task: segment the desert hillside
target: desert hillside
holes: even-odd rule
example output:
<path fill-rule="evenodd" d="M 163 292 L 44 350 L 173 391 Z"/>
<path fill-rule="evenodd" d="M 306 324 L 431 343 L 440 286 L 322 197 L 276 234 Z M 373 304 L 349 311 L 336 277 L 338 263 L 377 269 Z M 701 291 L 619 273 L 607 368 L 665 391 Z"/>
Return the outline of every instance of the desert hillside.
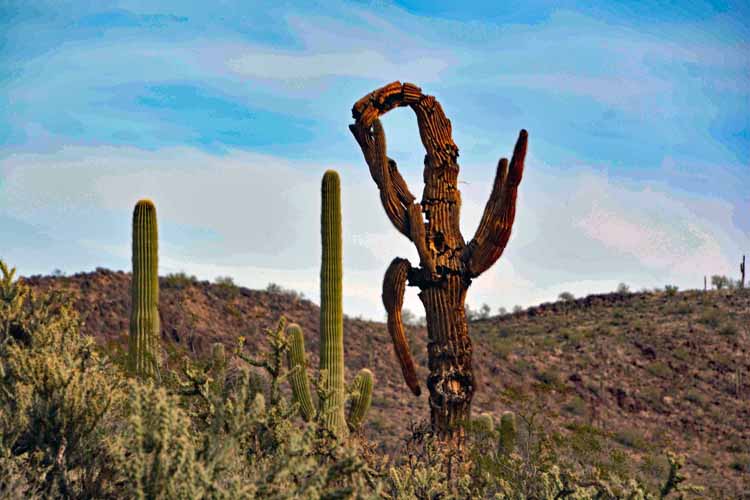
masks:
<path fill-rule="evenodd" d="M 687 455 L 687 471 L 695 483 L 710 487 L 708 498 L 738 498 L 750 490 L 750 291 L 699 291 L 594 295 L 573 301 L 546 304 L 520 312 L 474 322 L 470 324 L 477 377 L 474 414 L 489 412 L 496 417 L 509 408 L 522 415 L 538 414 L 544 423 L 564 436 L 578 436 L 583 444 L 593 436 L 599 437 L 594 445 L 581 447 L 581 453 L 601 454 L 616 466 L 618 456 L 625 455 L 635 460 L 643 474 L 659 477 L 664 471 L 663 448 Z M 234 345 L 243 334 L 249 350 L 263 348 L 263 329 L 274 324 L 281 315 L 303 326 L 313 367 L 317 366 L 318 306 L 290 292 L 267 292 L 172 277 L 161 279 L 162 339 L 176 350 L 201 356 L 214 341 Z M 384 323 L 346 318 L 345 354 L 349 379 L 360 367 L 369 366 L 377 378 L 372 411 L 366 422 L 366 432 L 389 450 L 396 448 L 408 431 L 408 423 L 428 416 L 426 393 L 416 399 L 405 386 Z M 64 277 L 31 277 L 24 280 L 35 288 L 65 290 L 72 295 L 85 324 L 82 330 L 104 344 L 125 343 L 128 327 L 130 274 L 101 270 Z M 422 379 L 426 377 L 426 329 L 410 327 L 409 335 Z"/>

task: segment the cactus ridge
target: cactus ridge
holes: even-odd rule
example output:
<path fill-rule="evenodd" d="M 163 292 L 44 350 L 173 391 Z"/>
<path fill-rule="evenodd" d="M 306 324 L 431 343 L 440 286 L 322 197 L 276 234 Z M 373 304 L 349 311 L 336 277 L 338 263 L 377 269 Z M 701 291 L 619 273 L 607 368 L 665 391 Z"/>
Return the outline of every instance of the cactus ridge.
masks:
<path fill-rule="evenodd" d="M 128 366 L 135 375 L 146 377 L 157 376 L 159 368 L 159 352 L 160 322 L 158 309 L 159 297 L 158 268 L 158 232 L 155 206 L 151 200 L 142 199 L 136 204 L 133 214 L 132 237 L 132 299 L 128 351 Z"/>

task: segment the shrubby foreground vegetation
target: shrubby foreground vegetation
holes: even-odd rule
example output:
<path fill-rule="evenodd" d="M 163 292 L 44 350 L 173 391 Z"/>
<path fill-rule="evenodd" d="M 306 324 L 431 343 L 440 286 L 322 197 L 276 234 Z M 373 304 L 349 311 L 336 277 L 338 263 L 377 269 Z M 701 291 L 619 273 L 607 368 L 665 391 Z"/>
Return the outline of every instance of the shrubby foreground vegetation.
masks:
<path fill-rule="evenodd" d="M 288 397 L 287 372 L 284 362 L 284 320 L 270 333 L 266 352 L 255 358 L 240 342 L 230 350 L 216 344 L 209 359 L 192 360 L 174 351 L 156 379 L 142 380 L 129 376 L 123 351 L 105 348 L 79 333 L 80 321 L 69 300 L 58 293 L 36 294 L 13 277 L 13 271 L 0 264 L 0 498 L 392 498 L 415 499 L 482 498 L 514 499 L 595 498 L 679 498 L 696 489 L 686 486 L 680 470 L 682 459 L 669 455 L 669 473 L 659 489 L 650 491 L 635 479 L 619 477 L 611 461 L 596 463 L 584 459 L 594 452 L 580 441 L 572 446 L 534 426 L 533 419 L 518 418 L 518 429 L 495 425 L 489 416 L 478 416 L 467 426 L 470 436 L 462 457 L 446 451 L 431 436 L 429 430 L 417 426 L 397 457 L 378 454 L 373 444 L 356 434 L 339 441 L 314 420 L 306 424 Z M 242 358 L 264 365 L 265 369 L 252 367 Z"/>

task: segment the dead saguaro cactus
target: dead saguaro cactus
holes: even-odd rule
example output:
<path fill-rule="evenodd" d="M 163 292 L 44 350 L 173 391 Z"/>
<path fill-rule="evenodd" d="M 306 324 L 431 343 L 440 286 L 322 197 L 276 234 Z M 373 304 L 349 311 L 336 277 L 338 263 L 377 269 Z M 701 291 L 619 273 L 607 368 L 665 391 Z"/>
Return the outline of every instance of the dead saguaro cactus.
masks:
<path fill-rule="evenodd" d="M 386 272 L 383 287 L 383 301 L 388 314 L 388 328 L 407 384 L 416 396 L 421 392 L 401 320 L 401 310 L 405 285 L 420 287 L 419 296 L 425 308 L 429 340 L 428 352 L 430 373 L 427 382 L 433 428 L 441 438 L 452 441 L 460 446 L 464 439 L 463 422 L 468 420 L 475 384 L 472 369 L 472 346 L 469 338 L 464 308 L 465 297 L 472 280 L 491 267 L 501 255 L 509 239 L 515 215 L 517 190 L 522 178 L 527 145 L 527 131 L 521 130 L 510 162 L 504 158 L 499 161 L 492 191 L 474 238 L 467 245 L 460 231 L 459 220 L 461 200 L 458 185 L 458 149 L 451 137 L 451 124 L 435 97 L 423 94 L 420 88 L 410 83 L 393 82 L 367 95 L 355 103 L 352 112 L 355 123 L 349 126 L 362 151 L 378 189 L 385 212 L 395 227 L 415 244 L 420 260 L 419 267 L 412 267 L 407 259 L 395 258 Z M 396 162 L 387 156 L 385 136 L 379 117 L 394 108 L 408 106 L 416 113 L 421 140 L 426 150 L 424 165 L 424 188 L 421 203 L 417 203 L 397 168 Z"/>

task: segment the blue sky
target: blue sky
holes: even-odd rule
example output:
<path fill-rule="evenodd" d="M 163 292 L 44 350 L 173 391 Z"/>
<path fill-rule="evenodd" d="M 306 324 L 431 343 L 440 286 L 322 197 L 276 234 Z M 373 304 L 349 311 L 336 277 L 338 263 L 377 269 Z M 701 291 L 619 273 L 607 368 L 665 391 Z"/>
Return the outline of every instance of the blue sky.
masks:
<path fill-rule="evenodd" d="M 99 266 L 129 270 L 129 222 L 133 204 L 141 197 L 153 197 L 159 211 L 162 274 L 183 270 L 208 280 L 226 274 L 245 286 L 262 288 L 272 281 L 318 299 L 319 181 L 326 168 L 337 168 L 343 178 L 346 312 L 382 319 L 379 284 L 388 262 L 397 255 L 417 262 L 416 251 L 388 223 L 360 152 L 347 128 L 352 104 L 367 92 L 394 80 L 411 81 L 439 99 L 451 121 L 461 156 L 464 237 L 471 238 L 488 195 L 497 158 L 510 155 L 519 128 L 530 130 L 530 150 L 513 236 L 502 259 L 471 286 L 468 303 L 509 307 L 552 300 L 564 289 L 577 295 L 610 290 L 623 281 L 635 289 L 675 284 L 687 289 L 702 286 L 703 274 L 736 274 L 741 253 L 750 254 L 750 10 L 746 2 L 574 2 L 413 2 L 180 2 L 132 1 L 112 2 L 5 2 L 0 9 L 0 255 L 23 274 L 89 270 Z M 413 114 L 399 109 L 383 118 L 390 149 L 415 194 L 421 191 L 422 148 Z M 422 314 L 415 290 L 408 292 L 406 306 Z"/>

